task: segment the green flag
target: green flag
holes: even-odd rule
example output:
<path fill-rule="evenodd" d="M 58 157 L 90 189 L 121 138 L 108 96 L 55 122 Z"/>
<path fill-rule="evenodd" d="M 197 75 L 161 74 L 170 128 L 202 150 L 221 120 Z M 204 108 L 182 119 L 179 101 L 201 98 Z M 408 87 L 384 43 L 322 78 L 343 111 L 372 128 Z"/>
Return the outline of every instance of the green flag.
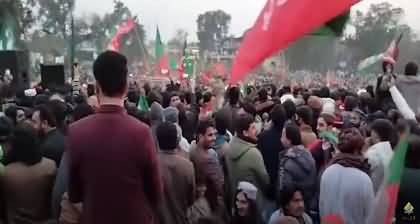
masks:
<path fill-rule="evenodd" d="M 155 57 L 158 62 L 159 62 L 162 57 L 163 57 L 164 53 L 164 47 L 161 38 L 160 32 L 158 27 L 157 27 L 155 43 Z"/>
<path fill-rule="evenodd" d="M 142 111 L 143 112 L 147 112 L 149 111 L 149 107 L 148 102 L 145 96 L 140 96 L 137 106 L 138 110 Z"/>
<path fill-rule="evenodd" d="M 187 53 L 184 57 L 184 62 L 183 60 L 184 66 L 184 71 L 186 75 L 187 73 L 190 78 L 193 75 L 194 71 L 194 61 L 192 56 L 191 56 Z"/>
<path fill-rule="evenodd" d="M 171 70 L 176 71 L 178 69 L 177 60 L 172 57 L 170 57 L 169 62 L 169 63 Z"/>
<path fill-rule="evenodd" d="M 350 17 L 350 11 L 347 12 L 337 17 L 336 17 L 328 22 L 323 26 L 321 27 L 316 31 L 311 34 L 311 35 L 324 36 L 341 36 L 345 28 L 346 24 Z"/>
<path fill-rule="evenodd" d="M 399 193 L 400 189 L 400 184 L 403 172 L 405 168 L 405 161 L 407 153 L 409 146 L 408 140 L 408 136 L 402 138 L 400 142 L 394 151 L 394 154 L 389 166 L 389 172 L 385 179 L 385 185 L 381 187 L 379 192 L 377 194 L 377 198 L 373 207 L 372 212 L 366 223 L 390 224 L 394 222 L 393 221 L 398 200 Z"/>

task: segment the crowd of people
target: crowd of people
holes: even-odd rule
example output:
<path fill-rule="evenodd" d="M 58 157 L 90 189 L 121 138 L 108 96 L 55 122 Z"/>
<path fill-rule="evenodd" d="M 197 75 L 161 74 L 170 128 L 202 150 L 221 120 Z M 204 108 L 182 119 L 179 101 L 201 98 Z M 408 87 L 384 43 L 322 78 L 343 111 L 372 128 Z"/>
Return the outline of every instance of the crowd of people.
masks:
<path fill-rule="evenodd" d="M 396 146 L 402 138 L 408 138 L 409 148 L 402 177 L 395 217 L 396 223 L 418 223 L 420 199 L 417 188 L 420 184 L 420 127 L 416 118 L 420 110 L 418 69 L 416 63 L 408 63 L 404 75 L 394 75 L 392 63 L 383 62 L 384 75 L 378 76 L 377 86 L 368 86 L 364 89 L 319 87 L 259 85 L 195 88 L 183 86 L 172 82 L 163 88 L 146 84 L 140 88 L 129 85 L 126 58 L 119 53 L 108 51 L 98 56 L 93 65 L 93 73 L 97 83 L 84 92 L 77 82 L 72 91 L 57 91 L 39 89 L 16 94 L 13 105 L 5 103 L 0 118 L 0 223 L 15 224 L 37 223 L 88 224 L 124 223 L 199 224 L 215 223 L 236 224 L 318 224 L 323 217 L 336 216 L 347 224 L 376 223 L 375 203 L 389 175 L 389 166 Z"/>

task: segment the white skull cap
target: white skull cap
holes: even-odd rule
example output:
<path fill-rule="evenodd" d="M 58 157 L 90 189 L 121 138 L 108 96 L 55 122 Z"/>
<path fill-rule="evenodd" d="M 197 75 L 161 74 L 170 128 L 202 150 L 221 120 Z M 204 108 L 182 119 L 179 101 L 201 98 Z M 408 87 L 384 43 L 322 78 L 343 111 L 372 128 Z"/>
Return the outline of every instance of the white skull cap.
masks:
<path fill-rule="evenodd" d="M 240 182 L 237 189 L 240 190 L 246 194 L 247 198 L 251 200 L 256 201 L 257 197 L 257 195 L 258 189 L 252 184 L 248 182 Z"/>

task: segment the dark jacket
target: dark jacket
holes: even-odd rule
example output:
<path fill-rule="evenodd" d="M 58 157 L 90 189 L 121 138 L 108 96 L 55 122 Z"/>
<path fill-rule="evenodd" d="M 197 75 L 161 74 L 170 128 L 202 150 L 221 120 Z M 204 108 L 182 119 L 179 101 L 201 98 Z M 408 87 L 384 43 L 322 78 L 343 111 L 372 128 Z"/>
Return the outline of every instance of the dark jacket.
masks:
<path fill-rule="evenodd" d="M 178 155 L 174 152 L 161 151 L 159 154 L 159 161 L 162 175 L 162 179 L 164 186 L 164 193 L 162 203 L 160 204 L 158 212 L 159 216 L 159 223 L 164 224 L 188 224 L 187 214 L 187 210 L 193 204 L 195 197 L 194 198 L 195 186 L 195 177 L 193 164 L 188 160 Z"/>
<path fill-rule="evenodd" d="M 278 181 L 277 192 L 280 192 L 283 188 L 283 186 L 294 183 L 305 192 L 304 196 L 305 206 L 308 210 L 316 206 L 316 189 L 317 191 L 316 182 L 317 178 L 316 173 L 316 169 L 315 162 L 310 152 L 301 145 L 299 146 L 294 146 L 284 151 L 280 154 L 280 158 L 279 173 Z"/>
<path fill-rule="evenodd" d="M 217 159 L 209 153 L 209 150 L 202 149 L 198 146 L 192 149 L 190 153 L 190 157 L 195 169 L 195 174 L 197 187 L 204 186 L 206 187 L 205 197 L 209 203 L 212 210 L 214 211 L 219 208 L 219 199 L 224 196 L 224 177 L 222 168 L 219 163 Z"/>
<path fill-rule="evenodd" d="M 386 88 L 386 84 L 388 77 L 382 75 L 377 78 L 377 82 L 375 94 L 375 98 L 376 104 L 378 108 L 379 109 L 386 112 L 387 111 L 396 107 L 393 101 L 390 93 L 387 87 Z"/>
<path fill-rule="evenodd" d="M 267 196 L 272 200 L 275 200 L 275 193 L 277 181 L 279 165 L 279 153 L 283 151 L 284 148 L 281 142 L 281 137 L 282 131 L 277 128 L 273 127 L 261 133 L 258 137 L 257 147 L 260 151 L 262 155 L 264 162 L 265 166 L 270 177 L 270 185 Z"/>
<path fill-rule="evenodd" d="M 63 134 L 56 128 L 47 133 L 46 137 L 41 146 L 41 148 L 44 157 L 51 159 L 55 162 L 57 167 L 59 167 L 61 160 L 65 147 L 65 138 Z"/>
<path fill-rule="evenodd" d="M 75 123 L 70 128 L 68 134 L 69 170 L 69 198 L 72 203 L 83 202 L 82 224 L 98 223 L 105 224 L 113 224 L 117 223 L 132 224 L 142 223 L 146 224 L 155 223 L 154 212 L 162 197 L 162 186 L 155 146 L 149 128 L 141 122 L 128 115 L 122 107 L 113 105 L 102 105 L 97 114 L 90 116 Z"/>

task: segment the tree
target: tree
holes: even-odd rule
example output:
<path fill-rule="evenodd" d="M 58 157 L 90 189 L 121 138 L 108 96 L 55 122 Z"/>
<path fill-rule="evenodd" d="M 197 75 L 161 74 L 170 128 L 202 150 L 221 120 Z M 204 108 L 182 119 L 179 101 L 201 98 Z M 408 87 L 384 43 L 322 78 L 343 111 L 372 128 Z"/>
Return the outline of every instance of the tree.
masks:
<path fill-rule="evenodd" d="M 54 35 L 67 39 L 68 35 L 70 31 L 70 24 L 71 20 L 70 15 L 72 13 L 75 2 L 75 0 L 42 0 L 37 2 L 39 9 L 37 13 L 37 19 L 41 26 L 43 30 Z"/>
<path fill-rule="evenodd" d="M 21 1 L 13 0 L 0 0 L 0 40 L 1 44 L 0 48 L 7 48 L 6 45 L 14 45 L 10 48 L 23 48 L 23 42 L 21 38 L 32 24 L 34 20 L 32 14 L 31 8 L 35 5 L 35 0 L 19 0 Z"/>
<path fill-rule="evenodd" d="M 202 53 L 207 50 L 208 51 L 216 51 L 218 46 L 217 45 L 222 39 L 226 38 L 229 32 L 229 28 L 231 20 L 231 16 L 225 12 L 221 10 L 214 11 L 208 11 L 203 14 L 200 14 L 197 19 L 197 28 L 198 32 L 197 33 L 199 42 L 200 52 Z"/>
<path fill-rule="evenodd" d="M 404 10 L 393 6 L 387 2 L 372 5 L 366 13 L 359 11 L 357 11 L 351 22 L 351 24 L 355 30 L 354 34 L 349 35 L 345 37 L 344 43 L 352 49 L 357 51 L 355 59 L 359 60 L 383 52 L 389 44 L 402 30 L 407 31 L 406 27 L 400 25 L 400 20 L 404 14 Z M 407 33 L 406 35 L 411 35 Z"/>

